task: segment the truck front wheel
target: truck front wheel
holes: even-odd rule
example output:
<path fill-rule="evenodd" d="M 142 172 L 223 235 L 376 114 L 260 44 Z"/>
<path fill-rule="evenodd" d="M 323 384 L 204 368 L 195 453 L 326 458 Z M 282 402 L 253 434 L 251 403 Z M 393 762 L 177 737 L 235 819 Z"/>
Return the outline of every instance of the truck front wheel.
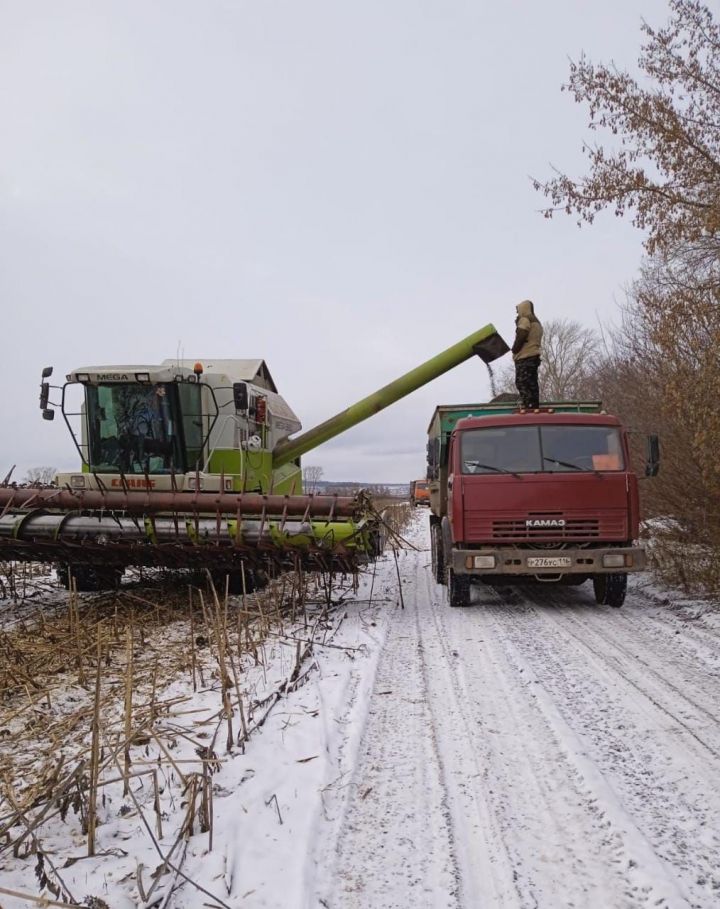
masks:
<path fill-rule="evenodd" d="M 431 554 L 433 578 L 437 584 L 445 585 L 446 581 L 446 577 L 444 561 L 444 552 L 441 528 L 439 523 L 433 521 L 430 528 L 431 538 Z"/>
<path fill-rule="evenodd" d="M 470 601 L 470 576 L 464 575 L 456 574 L 452 568 L 448 567 L 446 573 L 446 580 L 448 591 L 448 599 L 450 607 L 465 607 L 469 605 Z"/>
<path fill-rule="evenodd" d="M 596 601 L 600 605 L 608 605 L 615 608 L 620 608 L 623 604 L 626 596 L 627 588 L 627 574 L 598 574 L 593 576 L 593 584 Z"/>

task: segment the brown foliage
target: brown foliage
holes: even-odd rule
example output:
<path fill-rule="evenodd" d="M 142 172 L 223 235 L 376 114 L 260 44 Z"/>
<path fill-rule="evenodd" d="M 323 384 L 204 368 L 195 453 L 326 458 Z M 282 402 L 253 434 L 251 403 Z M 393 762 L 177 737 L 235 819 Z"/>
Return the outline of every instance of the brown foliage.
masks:
<path fill-rule="evenodd" d="M 717 453 L 720 449 L 720 427 L 716 402 L 720 387 L 720 372 L 715 345 L 719 336 L 702 338 L 708 327 L 697 323 L 695 316 L 676 322 L 674 338 L 668 331 L 670 323 L 662 317 L 655 319 L 647 298 L 653 288 L 646 275 L 636 283 L 628 299 L 621 328 L 612 334 L 612 348 L 597 372 L 599 391 L 608 409 L 619 415 L 630 429 L 636 470 L 642 475 L 644 434 L 655 432 L 661 436 L 662 464 L 660 475 L 643 483 L 642 494 L 644 518 L 658 519 L 652 524 L 656 559 L 667 580 L 690 588 L 699 586 L 716 594 L 720 589 L 720 574 L 714 566 L 720 566 L 720 471 Z M 708 318 L 718 319 L 718 312 L 708 312 Z"/>
<path fill-rule="evenodd" d="M 593 64 L 584 57 L 572 65 L 567 88 L 578 102 L 588 106 L 590 130 L 607 136 L 609 147 L 598 144 L 584 146 L 589 162 L 588 175 L 576 180 L 558 171 L 552 180 L 534 185 L 553 201 L 545 216 L 561 209 L 591 224 L 597 212 L 609 207 L 618 217 L 631 212 L 634 225 L 646 232 L 645 246 L 650 256 L 629 292 L 622 327 L 611 335 L 605 357 L 597 366 L 596 379 L 605 403 L 635 429 L 660 433 L 664 460 L 659 478 L 644 484 L 646 514 L 661 519 L 655 523 L 656 554 L 671 580 L 720 592 L 720 512 L 720 194 L 720 27 L 708 6 L 698 0 L 669 0 L 671 18 L 664 28 L 656 29 L 644 22 L 638 79 L 612 65 Z"/>
<path fill-rule="evenodd" d="M 697 0 L 670 0 L 671 18 L 666 28 L 656 29 L 643 22 L 644 43 L 638 63 L 642 76 L 639 80 L 612 65 L 594 64 L 584 57 L 571 65 L 568 89 L 577 101 L 588 106 L 590 130 L 606 132 L 614 146 L 611 150 L 599 144 L 583 145 L 590 164 L 589 174 L 577 181 L 560 172 L 548 182 L 533 181 L 553 203 L 544 213 L 549 217 L 558 210 L 577 214 L 589 224 L 600 210 L 610 208 L 619 216 L 632 211 L 634 225 L 647 231 L 646 248 L 650 254 L 669 251 L 681 243 L 712 243 L 716 256 L 720 245 L 720 27 L 707 6 Z"/>

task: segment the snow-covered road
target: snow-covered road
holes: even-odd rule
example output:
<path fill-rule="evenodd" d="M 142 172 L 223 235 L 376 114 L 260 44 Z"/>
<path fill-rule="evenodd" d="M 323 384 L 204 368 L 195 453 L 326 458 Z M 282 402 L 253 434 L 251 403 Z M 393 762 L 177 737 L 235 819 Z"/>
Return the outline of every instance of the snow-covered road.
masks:
<path fill-rule="evenodd" d="M 621 611 L 595 605 L 591 589 L 536 586 L 475 590 L 470 608 L 452 610 L 430 574 L 424 515 L 410 534 L 421 550 L 400 555 L 405 608 L 385 612 L 384 646 L 379 656 L 360 734 L 338 753 L 343 782 L 326 823 L 320 823 L 315 892 L 308 903 L 336 909 L 395 907 L 562 907 L 720 906 L 720 626 L 711 612 L 703 616 L 688 606 L 676 611 L 636 587 Z M 358 721 L 358 704 L 347 706 Z"/>
<path fill-rule="evenodd" d="M 243 747 L 215 742 L 210 833 L 199 824 L 183 834 L 188 809 L 180 768 L 194 768 L 217 727 L 219 679 L 210 646 L 197 652 L 206 661 L 196 690 L 183 653 L 193 627 L 184 612 L 149 634 L 146 649 L 178 641 L 182 659 L 157 692 L 158 703 L 167 705 L 152 728 L 168 745 L 141 740 L 132 753 L 137 769 L 157 768 L 163 829 L 155 841 L 142 817 L 155 818 L 153 791 L 139 775 L 128 799 L 113 767 L 98 808 L 98 854 L 88 859 L 79 815 L 54 813 L 38 828 L 37 841 L 76 903 L 104 909 L 198 909 L 202 904 L 238 909 L 616 909 L 720 906 L 720 613 L 710 605 L 653 587 L 649 576 L 636 578 L 623 609 L 596 607 L 590 586 L 566 588 L 549 585 L 475 588 L 469 608 L 453 610 L 431 574 L 426 512 L 418 513 L 407 535 L 416 548 L 385 553 L 359 580 L 358 588 L 336 582 L 330 616 L 313 600 L 310 620 L 275 629 L 253 658 L 246 651 L 240 678 L 245 704 L 264 704 L 267 691 L 283 690 L 268 713 L 247 714 L 256 729 Z M 21 909 L 38 889 L 35 853 L 16 855 L 8 842 L 0 845 L 0 907 Z M 64 701 L 83 704 L 87 693 L 72 672 L 55 678 L 52 701 L 35 712 L 38 754 L 61 719 Z M 13 757 L 15 791 L 25 792 L 32 745 Z M 309 635 L 315 642 L 295 686 L 286 681 Z M 5 628 L 30 621 L 22 603 L 6 606 Z M 158 852 L 181 863 L 182 878 L 159 861 Z M 58 597 L 46 605 L 47 619 L 66 606 Z M 114 652 L 113 666 L 123 679 L 121 655 Z M 7 765 L 0 783 L 13 776 Z"/>

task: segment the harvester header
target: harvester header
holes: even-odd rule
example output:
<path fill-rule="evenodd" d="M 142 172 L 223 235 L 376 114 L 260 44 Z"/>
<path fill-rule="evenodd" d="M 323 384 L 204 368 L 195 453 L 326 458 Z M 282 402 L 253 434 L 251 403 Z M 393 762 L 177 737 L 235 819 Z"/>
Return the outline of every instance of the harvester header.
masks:
<path fill-rule="evenodd" d="M 50 386 L 51 368 L 43 370 L 40 403 L 45 419 L 52 419 L 58 406 L 75 443 L 81 463 L 78 471 L 57 475 L 55 487 L 39 489 L 0 488 L 0 558 L 54 562 L 90 587 L 115 583 L 125 567 L 133 565 L 199 566 L 231 572 L 240 568 L 298 565 L 349 572 L 381 549 L 381 523 L 368 498 L 303 496 L 301 456 L 475 355 L 489 363 L 509 349 L 490 324 L 308 432 L 292 438 L 302 427 L 299 419 L 278 391 L 264 360 L 197 359 L 166 360 L 158 365 L 89 366 L 72 370 L 62 386 Z M 83 403 L 72 405 L 72 388 L 82 386 Z M 50 393 L 59 392 L 60 400 L 51 405 Z"/>

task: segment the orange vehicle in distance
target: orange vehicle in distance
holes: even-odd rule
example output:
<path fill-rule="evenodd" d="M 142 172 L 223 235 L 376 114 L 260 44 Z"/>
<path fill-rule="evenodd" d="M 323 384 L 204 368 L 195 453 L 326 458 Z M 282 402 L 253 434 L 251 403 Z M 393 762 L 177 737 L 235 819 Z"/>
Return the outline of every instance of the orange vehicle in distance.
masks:
<path fill-rule="evenodd" d="M 413 505 L 423 505 L 430 506 L 430 497 L 429 484 L 427 480 L 424 479 L 420 480 L 412 481 L 410 485 L 410 500 Z"/>

